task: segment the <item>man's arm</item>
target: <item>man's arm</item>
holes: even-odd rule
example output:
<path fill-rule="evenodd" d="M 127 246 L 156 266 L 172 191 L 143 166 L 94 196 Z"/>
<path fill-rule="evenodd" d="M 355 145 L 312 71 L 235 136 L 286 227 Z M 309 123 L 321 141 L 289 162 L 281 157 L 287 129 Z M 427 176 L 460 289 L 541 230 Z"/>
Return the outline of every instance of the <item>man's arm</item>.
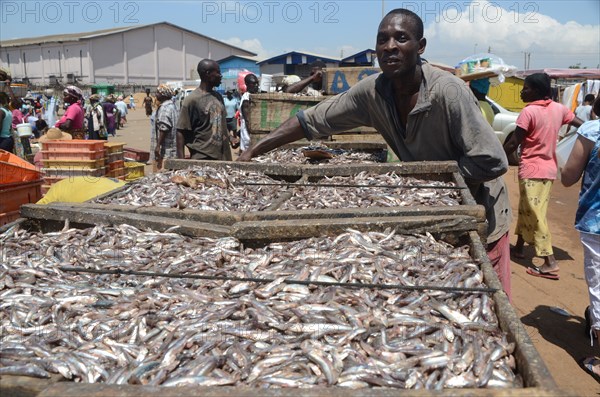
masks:
<path fill-rule="evenodd" d="M 177 131 L 176 140 L 176 149 L 177 153 L 176 154 L 178 159 L 184 159 L 184 153 L 185 145 L 184 134 L 183 136 L 184 131 L 178 129 Z"/>
<path fill-rule="evenodd" d="M 237 161 L 249 161 L 254 157 L 258 156 L 283 145 L 289 143 L 305 138 L 305 135 L 302 127 L 297 117 L 291 117 L 275 130 L 270 133 L 255 145 L 245 151 L 238 157 Z"/>
<path fill-rule="evenodd" d="M 561 182 L 564 186 L 569 187 L 576 183 L 580 178 L 586 166 L 590 154 L 594 147 L 594 142 L 579 135 L 576 140 L 570 155 L 564 167 L 560 172 Z"/>
<path fill-rule="evenodd" d="M 300 92 L 305 89 L 308 85 L 316 81 L 320 81 L 322 77 L 322 71 L 319 71 L 314 74 L 304 79 L 285 88 L 284 91 L 286 93 L 296 93 Z"/>
<path fill-rule="evenodd" d="M 506 140 L 503 146 L 507 156 L 511 154 L 516 150 L 523 140 L 527 132 L 521 127 L 516 127 L 515 131 L 507 141 Z"/>

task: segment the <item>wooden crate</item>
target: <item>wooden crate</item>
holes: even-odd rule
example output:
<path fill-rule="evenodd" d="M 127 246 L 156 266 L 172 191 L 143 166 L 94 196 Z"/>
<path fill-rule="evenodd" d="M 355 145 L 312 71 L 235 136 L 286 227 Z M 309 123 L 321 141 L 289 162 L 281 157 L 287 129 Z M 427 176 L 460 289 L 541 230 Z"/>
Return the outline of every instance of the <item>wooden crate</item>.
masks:
<path fill-rule="evenodd" d="M 220 226 L 230 226 L 241 221 L 300 220 L 314 219 L 371 218 L 390 216 L 414 216 L 418 217 L 453 216 L 470 216 L 477 220 L 479 233 L 484 236 L 487 230 L 484 207 L 477 204 L 468 190 L 455 162 L 427 162 L 384 164 L 354 164 L 335 166 L 321 165 L 317 166 L 297 164 L 269 164 L 167 159 L 165 163 L 166 169 L 184 169 L 192 166 L 221 167 L 229 167 L 240 170 L 261 172 L 283 183 L 290 182 L 314 182 L 325 176 L 348 176 L 357 174 L 362 171 L 370 171 L 381 174 L 393 171 L 402 176 L 412 176 L 427 180 L 453 182 L 460 188 L 461 206 L 424 206 L 351 208 L 296 210 L 278 210 L 284 202 L 292 197 L 292 191 L 284 193 L 266 209 L 262 211 L 217 211 L 186 208 L 184 209 L 161 207 L 134 206 L 130 205 L 85 203 L 43 206 L 44 210 L 31 205 L 23 211 L 46 211 L 49 219 L 65 219 L 90 210 L 109 210 L 117 212 L 121 217 L 127 214 L 156 216 L 200 222 Z M 117 197 L 125 192 L 126 186 L 101 197 Z M 34 212 L 25 212 L 33 216 Z"/>
<path fill-rule="evenodd" d="M 455 389 L 435 392 L 431 390 L 406 390 L 382 388 L 352 389 L 325 386 L 306 389 L 284 388 L 260 389 L 260 394 L 266 397 L 318 396 L 323 394 L 342 397 L 373 396 L 408 396 L 445 395 L 466 396 L 481 395 L 499 397 L 528 396 L 563 396 L 564 392 L 559 390 L 522 324 L 517 313 L 508 300 L 488 259 L 481 241 L 475 232 L 467 228 L 458 230 L 453 224 L 444 224 L 451 218 L 439 218 L 437 230 L 433 231 L 435 239 L 447 241 L 456 246 L 468 245 L 472 259 L 481 264 L 485 285 L 496 290 L 492 296 L 500 328 L 516 346 L 514 354 L 518 373 L 522 376 L 524 387 L 520 389 Z M 101 396 L 110 395 L 127 397 L 140 395 L 161 397 L 185 395 L 198 395 L 215 396 L 219 395 L 254 396 L 259 389 L 244 387 L 183 387 L 171 388 L 134 385 L 115 385 L 66 382 L 58 375 L 47 380 L 3 375 L 0 390 L 3 395 L 72 396 Z M 334 236 L 350 228 L 362 231 L 381 231 L 391 227 L 398 233 L 421 233 L 425 230 L 431 230 L 431 223 L 424 223 L 418 219 L 395 218 L 341 220 L 332 224 L 327 221 L 253 223 L 241 222 L 228 230 L 232 236 L 238 238 L 247 246 L 255 242 L 257 229 L 264 230 L 262 245 L 295 239 L 299 235 L 316 237 L 325 235 Z M 55 232 L 64 228 L 62 223 L 40 216 L 16 221 L 20 226 L 32 231 Z M 192 236 L 202 235 L 203 231 L 200 223 L 193 227 L 187 220 L 162 219 L 162 230 L 175 226 L 180 226 L 179 233 Z M 71 220 L 71 227 L 90 227 L 96 224 L 101 214 L 88 213 Z M 146 217 L 146 221 L 140 220 L 136 226 L 144 229 L 157 227 L 159 218 Z M 101 223 L 109 225 L 121 223 L 121 219 L 113 218 L 107 210 Z M 474 226 L 474 222 L 464 218 L 464 224 Z M 9 229 L 0 227 L 0 234 Z"/>
<path fill-rule="evenodd" d="M 363 66 L 356 67 L 324 68 L 323 70 L 323 88 L 326 94 L 333 95 L 341 93 L 346 91 L 364 78 L 374 74 L 380 73 L 381 69 L 377 67 Z"/>
<path fill-rule="evenodd" d="M 269 93 L 265 94 L 255 94 L 251 95 L 251 101 L 249 118 L 253 141 L 257 141 L 265 135 L 278 127 L 288 119 L 296 115 L 300 110 L 304 110 L 309 108 L 328 98 L 327 96 L 316 97 L 282 93 Z M 361 127 L 349 131 L 355 133 L 376 133 L 375 129 L 368 127 Z"/>

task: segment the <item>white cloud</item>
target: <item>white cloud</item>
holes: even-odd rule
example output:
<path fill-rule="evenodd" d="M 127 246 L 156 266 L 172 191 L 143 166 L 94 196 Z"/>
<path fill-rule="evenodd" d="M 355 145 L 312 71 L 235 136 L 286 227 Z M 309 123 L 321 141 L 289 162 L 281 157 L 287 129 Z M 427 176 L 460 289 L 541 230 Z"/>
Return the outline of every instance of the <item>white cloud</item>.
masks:
<path fill-rule="evenodd" d="M 454 65 L 474 52 L 487 52 L 490 46 L 492 53 L 504 59 L 506 63 L 522 68 L 524 64 L 524 52 L 531 53 L 530 68 L 563 67 L 579 63 L 590 68 L 596 68 L 600 60 L 600 52 L 598 41 L 600 25 L 582 25 L 573 21 L 562 24 L 553 18 L 528 10 L 521 9 L 519 13 L 499 7 L 497 3 L 481 0 L 471 3 L 470 7 L 463 7 L 458 14 L 455 10 L 442 10 L 437 22 L 426 21 L 425 37 L 429 40 L 425 57 L 433 61 L 440 61 Z"/>
<path fill-rule="evenodd" d="M 247 39 L 245 40 L 238 37 L 233 37 L 231 38 L 220 40 L 226 43 L 237 47 L 242 49 L 256 53 L 259 59 L 265 59 L 274 55 L 265 49 L 259 39 Z"/>

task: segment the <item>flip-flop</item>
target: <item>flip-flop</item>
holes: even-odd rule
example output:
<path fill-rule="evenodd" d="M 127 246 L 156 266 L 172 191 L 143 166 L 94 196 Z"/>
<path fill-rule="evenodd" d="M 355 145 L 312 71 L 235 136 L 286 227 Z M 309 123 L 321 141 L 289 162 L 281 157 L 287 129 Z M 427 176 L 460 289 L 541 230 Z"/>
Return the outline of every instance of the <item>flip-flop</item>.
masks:
<path fill-rule="evenodd" d="M 593 370 L 594 364 L 599 365 L 600 365 L 600 359 L 599 359 L 595 357 L 587 357 L 579 361 L 580 366 L 588 373 L 599 383 L 600 383 L 600 375 L 594 372 Z"/>
<path fill-rule="evenodd" d="M 559 280 L 558 270 L 547 272 L 542 271 L 540 268 L 536 267 L 529 267 L 526 269 L 526 273 L 533 276 L 538 277 L 555 280 Z"/>

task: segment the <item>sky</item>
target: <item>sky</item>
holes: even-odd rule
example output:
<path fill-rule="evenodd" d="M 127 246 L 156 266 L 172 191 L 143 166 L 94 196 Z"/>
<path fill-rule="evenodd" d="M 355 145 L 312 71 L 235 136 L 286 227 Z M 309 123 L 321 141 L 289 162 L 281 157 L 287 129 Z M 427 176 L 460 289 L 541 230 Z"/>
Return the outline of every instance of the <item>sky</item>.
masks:
<path fill-rule="evenodd" d="M 424 56 L 428 60 L 453 66 L 473 54 L 490 52 L 509 65 L 524 69 L 528 58 L 528 69 L 553 68 L 564 68 L 574 65 L 590 68 L 600 68 L 600 0 L 577 1 L 553 0 L 531 1 L 491 1 L 485 0 L 431 1 L 356 0 L 338 1 L 303 0 L 289 1 L 268 0 L 260 1 L 202 1 L 196 0 L 80 1 L 70 0 L 46 1 L 0 0 L 0 40 L 56 34 L 84 32 L 108 28 L 152 23 L 165 21 L 256 53 L 264 59 L 292 51 L 310 52 L 336 58 L 348 56 L 375 46 L 376 31 L 383 14 L 395 8 L 407 8 L 417 13 L 424 20 L 427 45 Z"/>

